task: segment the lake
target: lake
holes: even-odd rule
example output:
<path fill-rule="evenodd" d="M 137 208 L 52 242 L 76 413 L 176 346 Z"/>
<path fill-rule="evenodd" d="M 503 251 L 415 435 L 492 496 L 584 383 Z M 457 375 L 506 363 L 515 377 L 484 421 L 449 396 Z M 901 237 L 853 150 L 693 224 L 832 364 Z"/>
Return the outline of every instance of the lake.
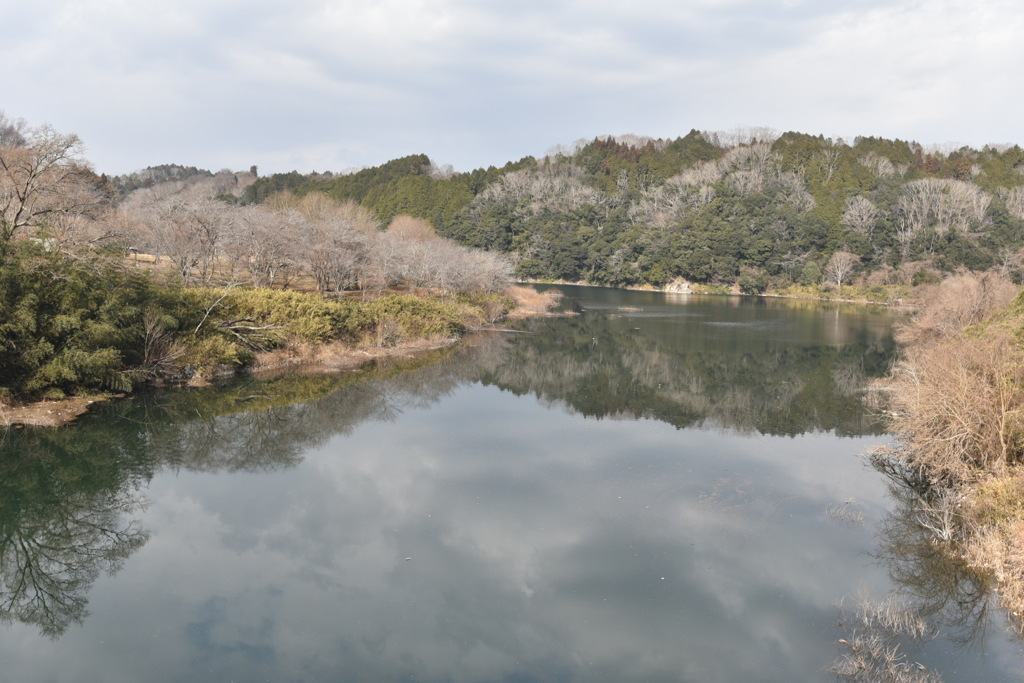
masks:
<path fill-rule="evenodd" d="M 271 378 L 240 378 L 220 386 L 149 392 L 103 405 L 72 427 L 10 430 L 0 440 L 0 661 L 7 681 L 826 681 L 856 601 L 894 596 L 927 614 L 939 636 L 900 648 L 949 682 L 1022 680 L 1024 661 L 983 581 L 936 554 L 914 522 L 906 495 L 864 462 L 866 449 L 887 442 L 878 397 L 865 389 L 894 359 L 893 313 L 873 308 L 746 297 L 721 297 L 562 287 L 570 316 L 523 321 L 511 332 L 473 335 L 460 345 L 403 364 L 385 363 L 341 375 L 285 374 Z"/>

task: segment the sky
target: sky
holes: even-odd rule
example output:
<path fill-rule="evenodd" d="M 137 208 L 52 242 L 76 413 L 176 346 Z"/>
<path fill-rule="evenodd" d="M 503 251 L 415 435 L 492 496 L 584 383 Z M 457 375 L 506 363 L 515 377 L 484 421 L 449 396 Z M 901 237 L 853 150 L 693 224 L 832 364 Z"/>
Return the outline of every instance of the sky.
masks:
<path fill-rule="evenodd" d="M 852 140 L 859 135 L 898 138 L 946 148 L 1024 142 L 1024 92 L 1019 85 L 1024 66 L 1024 5 L 1014 0 L 251 0 L 40 0 L 0 3 L 1 110 L 11 117 L 81 136 L 95 170 L 114 175 L 168 162 L 215 170 L 259 168 L 261 173 L 352 170 L 420 152 L 461 172 L 503 163 L 601 135 L 685 136 L 691 129 L 729 132 L 758 126 Z"/>

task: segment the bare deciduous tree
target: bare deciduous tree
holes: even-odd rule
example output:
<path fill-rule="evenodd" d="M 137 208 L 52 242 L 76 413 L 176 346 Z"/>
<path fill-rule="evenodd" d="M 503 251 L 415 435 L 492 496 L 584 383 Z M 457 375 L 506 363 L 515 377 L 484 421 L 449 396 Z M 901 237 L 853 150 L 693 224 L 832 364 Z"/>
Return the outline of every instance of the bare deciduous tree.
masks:
<path fill-rule="evenodd" d="M 837 251 L 832 256 L 826 265 L 824 270 L 824 274 L 828 282 L 831 282 L 841 289 L 843 283 L 857 266 L 860 262 L 860 258 L 856 255 L 845 251 Z"/>
<path fill-rule="evenodd" d="M 835 148 L 825 147 L 818 152 L 818 163 L 819 167 L 825 175 L 826 182 L 831 182 L 837 170 L 841 156 L 840 150 Z"/>
<path fill-rule="evenodd" d="M 364 292 L 371 289 L 381 292 L 396 285 L 408 278 L 408 244 L 402 236 L 390 231 L 370 236 L 370 242 L 363 257 L 357 265 L 357 272 L 360 285 Z"/>
<path fill-rule="evenodd" d="M 503 287 L 511 280 L 512 266 L 505 257 L 467 249 L 437 236 L 429 222 L 408 216 L 398 216 L 383 233 L 373 213 L 352 201 L 339 202 L 323 193 L 310 193 L 300 199 L 285 192 L 270 198 L 260 206 L 236 207 L 208 196 L 219 187 L 216 183 L 188 183 L 176 182 L 134 192 L 123 204 L 125 220 L 133 220 L 143 228 L 138 234 L 142 248 L 170 258 L 185 281 L 208 283 L 215 267 L 221 277 L 241 272 L 255 286 L 286 285 L 296 272 L 305 272 L 323 294 L 354 287 L 379 293 L 404 282 L 414 286 L 449 291 L 475 290 L 490 291 Z"/>
<path fill-rule="evenodd" d="M 507 285 L 512 276 L 512 266 L 508 259 L 502 255 L 467 248 L 445 239 L 428 241 L 406 241 L 402 256 L 406 281 L 415 286 L 450 292 L 459 291 L 498 291 Z"/>
<path fill-rule="evenodd" d="M 722 148 L 728 148 L 745 145 L 752 145 L 758 143 L 766 143 L 770 144 L 776 141 L 780 136 L 779 132 L 769 127 L 758 127 L 738 127 L 730 131 L 702 131 L 701 135 L 707 142 Z"/>
<path fill-rule="evenodd" d="M 420 240 L 431 240 L 439 238 L 430 222 L 424 219 L 405 215 L 399 215 L 394 218 L 389 225 L 387 231 L 391 234 L 403 239 Z"/>
<path fill-rule="evenodd" d="M 298 202 L 298 210 L 308 221 L 308 231 L 301 241 L 300 257 L 316 283 L 319 292 L 339 291 L 350 285 L 356 279 L 358 263 L 364 258 L 365 246 L 377 233 L 378 222 L 371 212 L 352 201 L 339 202 L 322 193 L 311 193 Z"/>
<path fill-rule="evenodd" d="M 845 209 L 841 219 L 841 224 L 845 227 L 864 235 L 870 237 L 880 213 L 879 209 L 869 200 L 863 197 L 851 197 L 846 202 Z"/>
<path fill-rule="evenodd" d="M 992 197 L 970 182 L 951 179 L 923 178 L 906 183 L 898 204 L 899 217 L 908 235 L 916 235 L 926 228 L 933 228 L 936 235 L 942 235 L 952 228 L 965 232 L 984 221 Z"/>
<path fill-rule="evenodd" d="M 489 203 L 501 203 L 506 202 L 527 207 L 533 214 L 545 209 L 557 211 L 568 211 L 587 204 L 606 205 L 611 200 L 606 194 L 583 183 L 583 170 L 569 164 L 550 164 L 539 171 L 527 170 L 520 170 L 505 174 L 478 196 L 478 202 Z"/>
<path fill-rule="evenodd" d="M 279 284 L 286 286 L 297 266 L 296 253 L 306 231 L 307 223 L 303 216 L 295 210 L 273 211 L 260 207 L 238 208 L 231 243 L 230 254 L 233 261 L 244 266 L 254 286 L 269 287 Z"/>
<path fill-rule="evenodd" d="M 878 178 L 884 179 L 897 175 L 897 169 L 890 160 L 874 152 L 869 152 L 858 160 L 860 164 L 870 169 Z"/>
<path fill-rule="evenodd" d="M 156 254 L 166 255 L 175 265 L 185 284 L 190 284 L 195 278 L 202 284 L 208 284 L 221 257 L 228 237 L 232 232 L 235 215 L 227 204 L 194 192 L 182 192 L 161 197 L 157 194 L 145 195 L 126 205 L 125 209 L 139 220 L 144 229 L 144 247 Z"/>
<path fill-rule="evenodd" d="M 18 233 L 27 229 L 38 229 L 69 216 L 89 216 L 104 203 L 105 198 L 99 187 L 98 180 L 82 157 L 83 145 L 76 135 L 59 133 L 48 125 L 29 128 L 22 121 L 12 122 L 0 114 L 0 242 L 7 243 Z"/>
<path fill-rule="evenodd" d="M 730 173 L 727 177 L 728 181 L 740 195 L 746 195 L 764 192 L 767 182 L 767 175 L 761 168 L 752 168 L 750 169 L 739 169 Z"/>
<path fill-rule="evenodd" d="M 1019 186 L 1005 192 L 1003 196 L 1007 209 L 1011 215 L 1019 219 L 1024 219 L 1024 187 Z"/>
<path fill-rule="evenodd" d="M 0 111 L 0 147 L 5 148 L 21 147 L 26 146 L 28 142 L 27 137 L 28 123 L 23 119 L 10 119 L 4 112 Z"/>

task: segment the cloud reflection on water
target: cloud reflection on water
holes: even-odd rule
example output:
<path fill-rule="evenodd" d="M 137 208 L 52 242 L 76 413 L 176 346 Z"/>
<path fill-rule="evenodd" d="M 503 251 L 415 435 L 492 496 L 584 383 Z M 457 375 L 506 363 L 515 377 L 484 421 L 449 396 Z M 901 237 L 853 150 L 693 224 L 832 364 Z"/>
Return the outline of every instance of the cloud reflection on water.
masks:
<path fill-rule="evenodd" d="M 401 430 L 386 422 L 369 422 L 307 454 L 304 463 L 277 482 L 286 497 L 250 488 L 257 478 L 186 474 L 155 480 L 149 493 L 156 501 L 146 520 L 155 540 L 126 573 L 160 571 L 169 592 L 147 595 L 150 613 L 172 615 L 165 629 L 156 618 L 166 665 L 177 677 L 204 677 L 204 670 L 284 677 L 304 669 L 311 678 L 342 670 L 349 678 L 443 680 L 498 680 L 517 675 L 533 680 L 794 680 L 804 678 L 826 651 L 834 600 L 849 586 L 862 586 L 871 568 L 847 560 L 851 544 L 866 543 L 864 530 L 837 531 L 824 514 L 825 505 L 864 487 L 871 477 L 851 454 L 832 458 L 852 479 L 812 486 L 821 469 L 811 463 L 834 438 L 820 435 L 785 440 L 786 458 L 770 457 L 744 437 L 682 432 L 656 423 L 613 424 L 545 410 L 534 401 L 471 385 L 429 411 L 405 410 Z M 535 428 L 497 448 L 475 451 L 464 446 L 486 442 L 485 435 L 525 419 Z M 491 419 L 464 424 L 471 407 L 489 403 Z M 459 424 L 458 438 L 429 438 Z M 876 485 L 872 508 L 881 509 L 883 489 Z M 791 509 L 810 517 L 792 527 Z"/>
<path fill-rule="evenodd" d="M 840 438 L 834 433 L 875 433 L 861 414 L 855 388 L 887 352 L 881 325 L 867 317 L 826 321 L 843 347 L 812 345 L 814 319 L 783 309 L 769 339 L 754 343 L 697 328 L 685 343 L 659 319 L 641 333 L 603 316 L 534 325 L 534 335 L 480 339 L 428 366 L 389 378 L 386 370 L 368 382 L 265 388 L 255 393 L 310 396 L 247 412 L 236 407 L 247 392 L 172 394 L 177 410 L 148 408 L 143 399 L 116 443 L 146 462 L 150 509 L 137 519 L 152 537 L 117 577 L 97 580 L 90 595 L 93 617 L 35 656 L 0 645 L 0 656 L 18 680 L 533 680 L 828 681 L 823 671 L 833 651 L 836 600 L 851 593 L 889 589 L 887 571 L 864 553 L 889 505 L 884 482 L 856 456 L 882 437 Z M 865 513 L 866 525 L 842 525 L 825 511 L 848 500 Z M 180 417 L 198 407 L 210 411 L 199 421 Z M 12 640 L 31 640 L 16 626 Z M 76 438 L 90 438 L 88 420 Z M 965 671 L 984 666 L 968 658 Z"/>

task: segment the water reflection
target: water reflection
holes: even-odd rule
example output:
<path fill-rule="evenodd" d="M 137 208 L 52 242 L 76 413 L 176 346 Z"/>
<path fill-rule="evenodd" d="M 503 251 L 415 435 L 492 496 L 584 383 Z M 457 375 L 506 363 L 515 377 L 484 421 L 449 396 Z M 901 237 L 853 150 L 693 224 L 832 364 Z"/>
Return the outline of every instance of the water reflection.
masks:
<path fill-rule="evenodd" d="M 590 312 L 568 320 L 535 320 L 528 327 L 530 335 L 513 337 L 488 364 L 481 380 L 521 394 L 531 393 L 590 417 L 654 418 L 680 428 L 697 426 L 725 428 L 741 432 L 792 436 L 810 431 L 834 431 L 843 435 L 881 434 L 885 428 L 878 415 L 866 410 L 861 398 L 867 379 L 884 376 L 895 351 L 892 335 L 875 320 L 851 314 L 843 329 L 844 345 L 831 345 L 821 329 L 821 312 L 781 309 L 786 314 L 765 320 L 700 320 L 700 307 L 687 308 L 699 311 L 679 324 L 679 317 L 638 311 L 600 315 Z"/>
<path fill-rule="evenodd" d="M 898 478 L 892 479 L 888 488 L 894 506 L 878 526 L 879 543 L 874 554 L 893 579 L 899 593 L 909 597 L 921 615 L 945 627 L 954 641 L 982 646 L 987 630 L 990 626 L 989 611 L 995 607 L 991 581 L 974 572 L 936 543 L 933 533 L 920 523 L 921 511 L 919 493 Z"/>
<path fill-rule="evenodd" d="M 59 637 L 71 624 L 80 623 L 87 614 L 87 593 L 101 572 L 115 573 L 127 557 L 144 545 L 148 536 L 134 516 L 144 507 L 139 485 L 146 476 L 146 464 L 128 454 L 99 455 L 94 444 L 75 440 L 69 430 L 32 432 L 2 439 L 3 456 L 0 462 L 0 619 L 34 624 L 46 636 Z"/>
<path fill-rule="evenodd" d="M 116 574 L 126 559 L 149 539 L 136 515 L 146 507 L 143 491 L 157 471 L 236 472 L 267 472 L 294 467 L 301 462 L 304 452 L 368 419 L 387 420 L 420 390 L 395 389 L 379 381 L 402 372 L 404 366 L 389 366 L 341 376 L 292 375 L 271 380 L 241 380 L 214 387 L 149 392 L 99 406 L 79 424 L 68 428 L 7 431 L 0 439 L 0 619 L 34 624 L 46 635 L 56 637 L 87 615 L 87 593 L 100 573 Z M 443 380 L 427 389 L 431 401 L 451 383 Z M 433 357 L 417 360 L 410 369 L 437 359 Z"/>
<path fill-rule="evenodd" d="M 67 662 L 110 680 L 338 679 L 357 680 L 813 680 L 828 662 L 834 601 L 851 587 L 879 581 L 857 549 L 870 546 L 873 524 L 842 529 L 824 511 L 853 498 L 872 523 L 889 505 L 876 475 L 855 464 L 865 441 L 835 437 L 880 434 L 881 425 L 859 400 L 864 380 L 883 373 L 893 346 L 884 317 L 784 305 L 673 305 L 669 299 L 628 294 L 591 298 L 579 317 L 528 322 L 521 333 L 484 335 L 405 367 L 387 365 L 347 375 L 240 380 L 222 387 L 151 393 L 103 406 L 71 430 L 9 432 L 3 444 L 4 527 L 3 582 L 5 617 L 62 637 L 44 662 L 0 648 L 18 680 L 68 680 Z M 13 597 L 27 572 L 42 579 L 40 591 L 66 615 L 44 626 Z M 68 554 L 18 573 L 20 539 L 39 537 L 43 527 Z M 66 628 L 83 616 L 91 584 L 94 614 L 80 630 Z M 113 581 L 100 578 L 137 553 Z"/>

